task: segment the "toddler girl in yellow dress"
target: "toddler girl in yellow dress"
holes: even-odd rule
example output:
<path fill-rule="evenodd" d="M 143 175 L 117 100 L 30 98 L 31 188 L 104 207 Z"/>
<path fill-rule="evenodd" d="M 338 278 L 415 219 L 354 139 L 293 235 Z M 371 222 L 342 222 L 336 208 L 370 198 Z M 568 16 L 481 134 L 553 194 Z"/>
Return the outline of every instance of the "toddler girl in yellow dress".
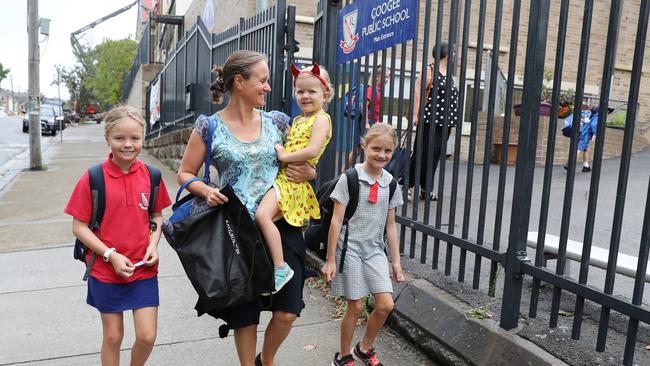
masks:
<path fill-rule="evenodd" d="M 327 71 L 315 63 L 314 65 L 298 71 L 295 65 L 291 65 L 291 70 L 294 77 L 294 87 L 296 99 L 302 113 L 294 119 L 284 147 L 280 145 L 275 146 L 279 160 L 282 164 L 272 189 L 267 192 L 256 211 L 256 221 L 269 249 L 275 268 L 275 291 L 279 291 L 293 276 L 293 271 L 284 260 L 281 238 L 279 231 L 273 222 L 282 218 L 290 225 L 300 227 L 306 224 L 308 220 L 320 218 L 319 206 L 312 187 L 309 182 L 296 183 L 288 180 L 285 173 L 287 163 L 305 162 L 315 167 L 331 136 L 331 118 L 324 110 L 324 105 L 332 99 L 333 91 Z"/>

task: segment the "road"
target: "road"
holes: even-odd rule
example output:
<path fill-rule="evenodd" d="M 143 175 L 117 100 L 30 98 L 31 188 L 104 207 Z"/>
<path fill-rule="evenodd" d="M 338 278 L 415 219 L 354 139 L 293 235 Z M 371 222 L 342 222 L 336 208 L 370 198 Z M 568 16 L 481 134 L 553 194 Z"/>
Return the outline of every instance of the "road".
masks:
<path fill-rule="evenodd" d="M 0 192 L 8 184 L 19 171 L 29 167 L 29 135 L 22 132 L 22 119 L 18 117 L 0 117 Z M 57 139 L 62 138 L 59 132 L 56 137 L 46 136 L 41 136 L 41 151 L 44 152 Z"/>
<path fill-rule="evenodd" d="M 0 167 L 1 167 L 25 151 L 29 149 L 29 135 L 22 132 L 22 119 L 19 117 L 0 117 Z M 53 138 L 60 138 L 58 133 L 56 137 L 44 136 L 41 137 L 41 141 L 44 146 L 49 144 Z"/>

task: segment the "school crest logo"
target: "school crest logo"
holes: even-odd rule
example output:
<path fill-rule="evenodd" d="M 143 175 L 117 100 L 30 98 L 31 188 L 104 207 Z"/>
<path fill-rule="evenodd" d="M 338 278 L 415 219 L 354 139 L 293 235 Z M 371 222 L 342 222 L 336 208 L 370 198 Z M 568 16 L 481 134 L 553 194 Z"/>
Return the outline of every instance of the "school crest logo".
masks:
<path fill-rule="evenodd" d="M 149 192 L 141 192 L 140 199 L 138 205 L 141 209 L 146 210 L 149 208 L 150 194 Z"/>
<path fill-rule="evenodd" d="M 354 50 L 357 43 L 359 39 L 359 35 L 357 31 L 358 17 L 358 11 L 357 9 L 343 16 L 343 39 L 340 43 L 340 47 L 345 54 L 349 54 Z"/>

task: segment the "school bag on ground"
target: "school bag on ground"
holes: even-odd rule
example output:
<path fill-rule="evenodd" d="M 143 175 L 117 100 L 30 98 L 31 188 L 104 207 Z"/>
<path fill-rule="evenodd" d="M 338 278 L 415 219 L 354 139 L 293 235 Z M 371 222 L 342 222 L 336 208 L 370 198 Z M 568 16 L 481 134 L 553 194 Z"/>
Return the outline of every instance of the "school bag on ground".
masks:
<path fill-rule="evenodd" d="M 339 177 L 333 179 L 324 183 L 318 190 L 316 194 L 321 214 L 320 220 L 316 220 L 309 226 L 305 232 L 305 241 L 308 248 L 316 253 L 322 260 L 326 259 L 328 236 L 331 220 L 333 215 L 334 203 L 330 196 L 338 181 Z M 347 249 L 348 233 L 349 235 L 348 225 L 349 219 L 355 214 L 359 199 L 359 188 L 358 173 L 355 167 L 351 167 L 343 173 L 346 177 L 349 196 L 349 199 L 344 216 L 342 226 L 345 226 L 345 231 L 339 265 L 339 272 L 343 272 L 344 260 Z M 394 176 L 389 186 L 389 202 L 397 188 L 397 182 Z"/>
<path fill-rule="evenodd" d="M 104 213 L 106 205 L 105 194 L 106 190 L 103 172 L 102 163 L 89 167 L 88 171 L 92 205 L 91 218 L 88 226 L 92 232 L 99 229 Z M 153 210 L 156 201 L 156 197 L 159 187 L 161 179 L 161 171 L 157 168 L 148 164 L 145 164 L 150 176 L 150 185 L 151 189 L 149 199 L 148 211 L 150 223 L 150 230 L 156 231 L 156 223 L 152 220 Z M 85 244 L 78 239 L 75 240 L 73 255 L 74 259 L 80 260 L 86 264 L 86 269 L 82 279 L 86 282 L 97 254 L 94 251 L 86 263 L 86 255 L 89 249 Z"/>

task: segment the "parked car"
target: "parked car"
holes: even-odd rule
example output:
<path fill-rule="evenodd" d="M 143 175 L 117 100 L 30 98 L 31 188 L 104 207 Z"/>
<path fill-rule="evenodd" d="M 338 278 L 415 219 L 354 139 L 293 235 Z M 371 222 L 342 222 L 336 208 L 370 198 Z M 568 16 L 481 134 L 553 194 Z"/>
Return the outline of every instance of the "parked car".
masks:
<path fill-rule="evenodd" d="M 56 101 L 52 100 L 53 101 L 47 101 L 47 100 L 42 104 L 41 105 L 41 109 L 46 108 L 50 108 L 54 111 L 56 123 L 55 128 L 56 130 L 64 129 L 66 128 L 64 115 L 63 114 L 63 110 L 61 106 Z M 62 121 L 64 123 L 59 123 L 58 121 Z"/>
<path fill-rule="evenodd" d="M 40 110 L 41 126 L 41 132 L 46 133 L 52 136 L 55 136 L 63 117 L 59 117 L 55 114 L 54 109 L 50 106 L 46 105 L 42 105 Z M 30 115 L 26 114 L 23 120 L 22 131 L 25 132 L 29 132 L 29 116 Z"/>

